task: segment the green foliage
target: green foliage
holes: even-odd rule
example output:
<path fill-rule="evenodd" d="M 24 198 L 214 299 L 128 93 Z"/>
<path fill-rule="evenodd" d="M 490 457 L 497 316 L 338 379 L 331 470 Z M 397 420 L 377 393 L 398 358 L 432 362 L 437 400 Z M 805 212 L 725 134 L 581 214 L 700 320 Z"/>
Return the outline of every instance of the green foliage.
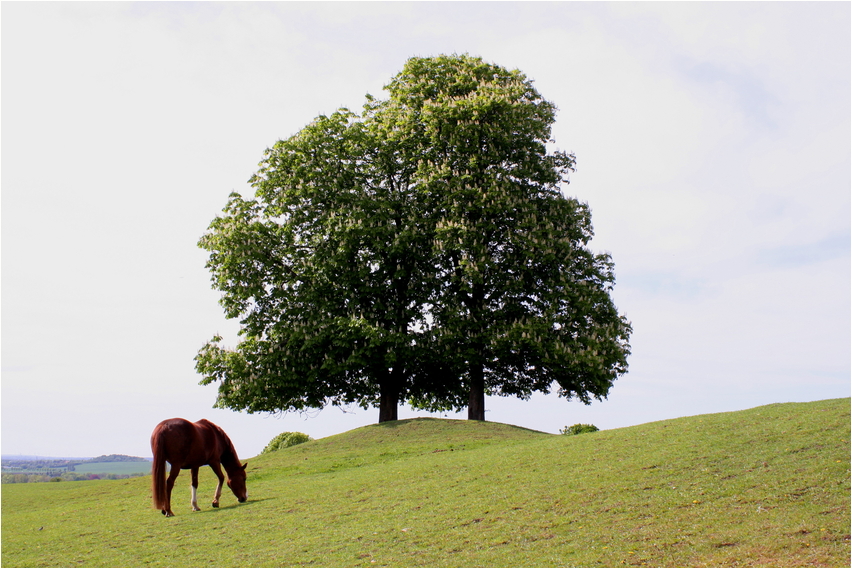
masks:
<path fill-rule="evenodd" d="M 2 493 L 2 565 L 7 567 L 306 566 L 341 567 L 595 567 L 733 567 L 738 566 L 849 567 L 850 400 L 846 399 L 766 406 L 746 411 L 673 419 L 581 437 L 550 435 L 496 423 L 426 419 L 380 423 L 249 460 L 249 501 L 239 505 L 231 494 L 223 495 L 222 508 L 190 512 L 188 482 L 181 477 L 175 491 L 176 517 L 167 519 L 150 506 L 150 479 L 6 486 Z M 211 496 L 217 480 L 208 467 L 200 471 L 200 495 Z"/>
<path fill-rule="evenodd" d="M 256 193 L 252 200 L 235 193 L 198 244 L 210 253 L 207 264 L 227 318 L 240 318 L 242 341 L 234 348 L 223 348 L 217 335 L 198 352 L 195 364 L 204 384 L 219 383 L 217 406 L 253 412 L 294 411 L 333 405 L 380 406 L 380 421 L 394 419 L 400 399 L 429 410 L 460 409 L 487 393 L 528 398 L 534 391 L 549 392 L 555 385 L 560 395 L 586 402 L 606 396 L 614 380 L 626 371 L 631 326 L 612 304 L 613 264 L 608 254 L 594 254 L 585 247 L 593 235 L 589 206 L 561 193 L 576 160 L 572 153 L 546 151 L 557 107 L 542 98 L 526 75 L 465 55 L 411 58 L 387 86 L 388 100 L 369 97 L 360 116 L 346 108 L 317 118 L 293 136 L 270 147 L 251 181 Z"/>
<path fill-rule="evenodd" d="M 108 480 L 118 480 L 139 477 L 149 474 L 145 472 L 136 472 L 128 474 L 123 473 L 95 472 L 80 473 L 68 471 L 61 474 L 61 476 L 53 476 L 33 474 L 2 474 L 2 484 L 29 483 L 68 481 Z"/>
<path fill-rule="evenodd" d="M 562 185 L 576 166 L 574 154 L 547 151 L 557 107 L 543 98 L 524 74 L 465 55 L 410 59 L 388 87 L 390 95 L 386 111 L 415 122 L 410 140 L 422 158 L 417 177 L 434 201 L 438 219 L 435 227 L 436 285 L 431 301 L 436 349 L 447 361 L 449 379 L 461 378 L 451 403 L 457 410 L 476 401 L 481 410 L 470 417 L 484 419 L 484 394 L 529 398 L 534 391 L 548 393 L 555 384 L 559 395 L 588 402 L 606 397 L 614 380 L 627 371 L 631 325 L 617 310 L 609 295 L 615 280 L 613 264 L 608 254 L 594 254 L 585 247 L 593 235 L 589 206 L 562 194 Z"/>
<path fill-rule="evenodd" d="M 576 435 L 585 433 L 589 433 L 599 431 L 599 430 L 595 425 L 589 424 L 575 424 L 570 427 L 566 426 L 564 429 L 560 429 L 559 432 L 564 435 Z"/>
<path fill-rule="evenodd" d="M 13 474 L 3 473 L 1 479 L 3 484 L 33 483 L 38 482 L 46 482 L 51 480 L 51 476 L 38 474 L 31 474 L 17 473 Z"/>
<path fill-rule="evenodd" d="M 283 432 L 271 440 L 260 454 L 266 454 L 278 450 L 304 443 L 313 440 L 311 437 L 306 434 L 299 432 Z"/>
<path fill-rule="evenodd" d="M 429 284 L 431 236 L 422 203 L 413 195 L 412 160 L 401 160 L 397 146 L 391 147 L 380 126 L 343 109 L 327 117 L 322 115 L 296 135 L 269 148 L 257 174 L 251 180 L 257 195 L 250 202 L 233 193 L 222 217 L 216 219 L 199 244 L 212 253 L 208 262 L 228 317 L 241 317 L 243 341 L 233 350 L 221 348 L 216 337 L 195 358 L 204 383 L 220 382 L 217 405 L 251 412 L 298 410 L 353 403 L 366 407 L 379 404 L 384 395 L 395 414 L 398 398 L 409 394 L 424 342 L 417 343 L 426 324 L 424 310 Z"/>

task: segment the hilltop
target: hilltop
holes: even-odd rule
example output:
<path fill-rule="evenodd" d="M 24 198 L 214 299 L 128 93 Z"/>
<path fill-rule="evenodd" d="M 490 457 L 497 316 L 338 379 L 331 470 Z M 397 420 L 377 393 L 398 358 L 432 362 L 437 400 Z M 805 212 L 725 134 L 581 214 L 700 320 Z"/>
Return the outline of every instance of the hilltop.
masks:
<path fill-rule="evenodd" d="M 112 454 L 108 455 L 103 455 L 90 459 L 84 462 L 98 463 L 117 462 L 150 462 L 150 459 L 134 456 L 119 454 Z"/>
<path fill-rule="evenodd" d="M 174 493 L 175 518 L 164 518 L 150 507 L 149 478 L 115 481 L 15 485 L 3 487 L 2 564 L 8 566 L 596 566 L 850 566 L 850 399 L 773 405 L 738 412 L 697 416 L 575 436 L 553 435 L 500 424 L 436 419 L 415 419 L 375 425 L 248 459 L 249 502 L 240 505 L 226 492 L 219 510 L 208 507 L 216 481 L 209 469 L 203 469 L 200 484 L 201 512 L 189 512 L 189 475 L 181 474 Z"/>

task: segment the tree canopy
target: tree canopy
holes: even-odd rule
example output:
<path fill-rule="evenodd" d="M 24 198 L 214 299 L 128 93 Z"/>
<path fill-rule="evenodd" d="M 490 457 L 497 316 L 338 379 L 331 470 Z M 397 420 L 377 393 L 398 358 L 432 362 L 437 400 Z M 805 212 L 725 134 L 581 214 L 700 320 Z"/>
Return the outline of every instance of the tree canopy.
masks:
<path fill-rule="evenodd" d="M 510 71 L 471 56 L 412 58 L 387 87 L 388 100 L 369 97 L 360 116 L 346 109 L 317 118 L 295 135 L 270 147 L 251 181 L 256 196 L 250 201 L 235 193 L 198 244 L 211 253 L 207 264 L 228 318 L 241 318 L 241 341 L 235 349 L 222 348 L 216 336 L 201 349 L 195 361 L 203 383 L 219 382 L 218 406 L 250 411 L 288 411 L 354 403 L 366 407 L 379 405 L 379 421 L 394 420 L 401 400 L 428 409 L 469 408 L 469 419 L 484 419 L 484 394 L 529 397 L 534 391 L 548 392 L 555 386 L 561 396 L 588 401 L 605 397 L 615 379 L 626 371 L 630 325 L 610 300 L 615 270 L 608 254 L 594 254 L 586 247 L 593 234 L 589 206 L 561 193 L 576 160 L 572 154 L 547 151 L 556 110 L 520 71 Z"/>

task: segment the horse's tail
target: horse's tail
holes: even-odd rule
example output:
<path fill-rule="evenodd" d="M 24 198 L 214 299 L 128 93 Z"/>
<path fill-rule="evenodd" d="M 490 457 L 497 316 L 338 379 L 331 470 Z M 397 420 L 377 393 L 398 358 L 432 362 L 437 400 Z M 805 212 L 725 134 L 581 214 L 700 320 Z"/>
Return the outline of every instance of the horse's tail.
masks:
<path fill-rule="evenodd" d="M 152 490 L 153 508 L 161 510 L 165 508 L 166 499 L 165 458 L 165 453 L 161 446 L 160 428 L 157 428 L 152 436 L 151 445 L 153 453 L 152 474 Z"/>

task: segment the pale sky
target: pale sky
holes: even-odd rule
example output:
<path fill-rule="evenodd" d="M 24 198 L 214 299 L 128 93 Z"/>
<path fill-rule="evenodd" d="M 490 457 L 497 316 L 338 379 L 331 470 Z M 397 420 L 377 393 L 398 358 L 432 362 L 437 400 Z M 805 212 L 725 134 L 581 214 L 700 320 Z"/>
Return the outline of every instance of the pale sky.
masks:
<path fill-rule="evenodd" d="M 302 431 L 317 439 L 378 421 L 378 410 L 328 408 L 308 415 L 258 416 L 212 408 L 217 388 L 199 386 L 192 357 L 217 332 L 235 345 L 238 323 L 225 320 L 197 242 L 233 190 L 252 195 L 248 181 L 268 147 L 342 105 L 359 111 L 367 93 L 383 98 L 382 88 L 410 57 L 464 52 L 528 74 L 544 97 L 560 108 L 553 134 L 558 148 L 576 152 L 578 168 L 565 192 L 590 204 L 596 235 L 591 249 L 611 252 L 616 268 L 615 304 L 634 324 L 629 372 L 616 381 L 607 400 L 586 406 L 549 395 L 518 400 L 488 397 L 486 419 L 554 433 L 566 425 L 589 423 L 608 429 L 677 417 L 744 409 L 763 404 L 850 397 L 850 3 L 668 3 L 1 3 L 2 65 L 2 453 L 51 456 L 150 455 L 149 436 L 156 423 L 167 418 L 210 419 L 228 431 L 242 458 L 254 456 L 281 431 Z M 429 415 L 400 408 L 400 418 Z"/>

